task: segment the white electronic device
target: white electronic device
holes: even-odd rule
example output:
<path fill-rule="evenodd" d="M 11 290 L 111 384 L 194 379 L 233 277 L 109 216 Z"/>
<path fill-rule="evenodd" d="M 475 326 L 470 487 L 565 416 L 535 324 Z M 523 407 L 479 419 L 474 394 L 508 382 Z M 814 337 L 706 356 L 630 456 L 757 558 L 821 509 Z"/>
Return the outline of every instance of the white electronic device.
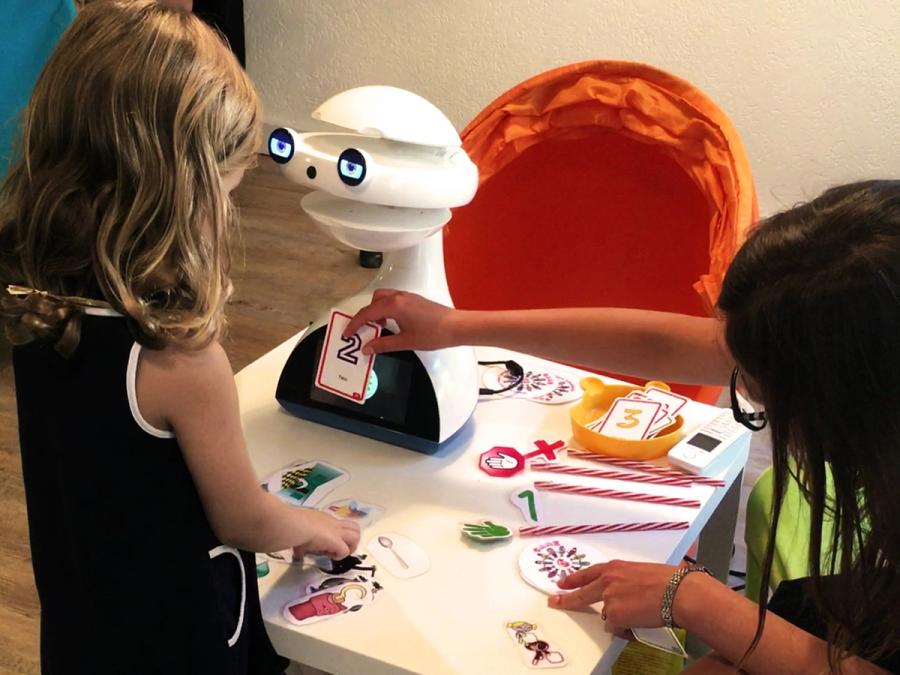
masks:
<path fill-rule="evenodd" d="M 340 132 L 299 133 L 285 127 L 274 130 L 268 140 L 269 153 L 290 180 L 315 189 L 301 199 L 301 207 L 323 230 L 345 245 L 362 250 L 385 252 L 384 261 L 376 278 L 362 291 L 334 306 L 351 315 L 370 302 L 377 288 L 393 288 L 417 293 L 442 304 L 452 305 L 444 271 L 441 230 L 451 217 L 450 208 L 469 203 L 477 190 L 478 174 L 452 124 L 433 104 L 410 92 L 392 87 L 370 86 L 344 91 L 325 102 L 311 115 L 316 119 L 345 128 Z M 477 364 L 473 348 L 459 347 L 428 352 L 408 351 L 377 355 L 366 399 L 362 404 L 338 397 L 316 386 L 315 375 L 321 355 L 329 316 L 320 316 L 301 334 L 280 378 L 275 396 L 283 407 L 297 416 L 427 453 L 435 452 L 454 436 L 470 418 L 478 398 Z M 392 332 L 390 323 L 382 333 Z"/>
<path fill-rule="evenodd" d="M 693 431 L 675 445 L 668 453 L 669 463 L 693 474 L 700 474 L 713 465 L 740 436 L 750 433 L 748 429 L 735 420 L 731 410 L 727 409 L 722 411 L 699 428 Z"/>

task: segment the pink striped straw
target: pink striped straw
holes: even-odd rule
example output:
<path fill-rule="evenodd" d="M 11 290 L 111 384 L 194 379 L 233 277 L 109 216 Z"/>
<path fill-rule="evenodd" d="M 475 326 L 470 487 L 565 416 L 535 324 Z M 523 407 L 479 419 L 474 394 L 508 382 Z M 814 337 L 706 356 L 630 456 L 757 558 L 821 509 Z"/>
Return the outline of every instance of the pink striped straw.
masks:
<path fill-rule="evenodd" d="M 568 451 L 569 456 L 589 461 L 638 470 L 657 475 L 689 480 L 694 484 L 716 487 L 724 487 L 725 483 L 723 480 L 689 474 L 662 468 L 651 463 L 640 461 L 602 455 L 570 447 Z"/>
<path fill-rule="evenodd" d="M 659 521 L 653 522 L 617 523 L 584 525 L 550 526 L 529 526 L 520 528 L 518 532 L 520 536 L 550 536 L 628 532 L 682 530 L 689 528 L 689 522 Z"/>
<path fill-rule="evenodd" d="M 599 470 L 556 463 L 542 462 L 531 463 L 530 468 L 535 471 L 557 473 L 635 482 L 676 486 L 681 487 L 691 487 L 693 484 L 689 478 L 682 476 L 676 477 L 653 475 L 646 475 L 617 471 Z"/>
<path fill-rule="evenodd" d="M 646 494 L 583 486 L 558 483 L 547 481 L 536 481 L 534 485 L 535 489 L 543 491 L 557 492 L 597 497 L 605 497 L 609 498 L 691 508 L 700 508 L 701 504 L 698 500 L 693 500 L 657 495 Z"/>

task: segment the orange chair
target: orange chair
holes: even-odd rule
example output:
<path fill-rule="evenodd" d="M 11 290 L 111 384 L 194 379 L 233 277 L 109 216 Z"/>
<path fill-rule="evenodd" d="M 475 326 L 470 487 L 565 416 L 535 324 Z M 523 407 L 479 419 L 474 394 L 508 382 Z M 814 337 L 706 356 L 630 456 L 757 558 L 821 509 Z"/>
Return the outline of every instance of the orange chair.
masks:
<path fill-rule="evenodd" d="M 647 65 L 612 61 L 589 61 L 551 70 L 515 86 L 487 106 L 462 132 L 463 146 L 480 170 L 480 189 L 471 203 L 458 209 L 444 232 L 444 256 L 450 291 L 457 308 L 504 309 L 574 306 L 621 306 L 708 316 L 714 307 L 727 266 L 758 214 L 750 167 L 737 132 L 723 112 L 692 84 Z M 717 400 L 719 388 L 674 386 L 674 390 L 707 403 Z"/>

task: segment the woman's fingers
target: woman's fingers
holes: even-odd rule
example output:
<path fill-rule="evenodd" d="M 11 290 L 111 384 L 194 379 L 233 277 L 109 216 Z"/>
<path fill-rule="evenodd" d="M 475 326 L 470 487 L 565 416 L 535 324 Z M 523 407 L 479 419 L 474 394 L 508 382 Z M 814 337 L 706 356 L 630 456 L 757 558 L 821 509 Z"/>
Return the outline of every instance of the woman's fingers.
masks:
<path fill-rule="evenodd" d="M 603 563 L 593 565 L 585 569 L 566 576 L 557 585 L 563 589 L 571 589 L 578 588 L 592 582 L 602 575 L 608 564 Z"/>

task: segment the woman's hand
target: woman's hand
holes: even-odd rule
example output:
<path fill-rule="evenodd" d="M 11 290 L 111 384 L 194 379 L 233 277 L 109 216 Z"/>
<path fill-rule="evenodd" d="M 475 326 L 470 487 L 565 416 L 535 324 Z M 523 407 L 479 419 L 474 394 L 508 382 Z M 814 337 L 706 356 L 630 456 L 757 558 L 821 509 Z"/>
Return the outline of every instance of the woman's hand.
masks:
<path fill-rule="evenodd" d="M 634 627 L 652 628 L 662 626 L 661 605 L 666 585 L 677 568 L 669 565 L 616 561 L 595 565 L 565 577 L 558 585 L 563 590 L 576 589 L 569 593 L 550 597 L 549 606 L 560 609 L 583 609 L 597 602 L 605 603 L 601 614 L 606 619 L 606 630 L 623 638 L 627 630 Z M 699 575 L 688 575 L 683 583 L 687 582 L 690 577 Z"/>
<path fill-rule="evenodd" d="M 455 318 L 459 313 L 455 310 L 431 301 L 412 293 L 388 289 L 379 289 L 374 292 L 372 302 L 358 312 L 345 329 L 344 336 L 351 336 L 366 322 L 378 323 L 383 326 L 387 320 L 394 320 L 400 331 L 395 335 L 378 338 L 363 346 L 363 354 L 369 354 L 413 349 L 420 350 L 434 350 L 457 345 L 454 334 Z"/>

